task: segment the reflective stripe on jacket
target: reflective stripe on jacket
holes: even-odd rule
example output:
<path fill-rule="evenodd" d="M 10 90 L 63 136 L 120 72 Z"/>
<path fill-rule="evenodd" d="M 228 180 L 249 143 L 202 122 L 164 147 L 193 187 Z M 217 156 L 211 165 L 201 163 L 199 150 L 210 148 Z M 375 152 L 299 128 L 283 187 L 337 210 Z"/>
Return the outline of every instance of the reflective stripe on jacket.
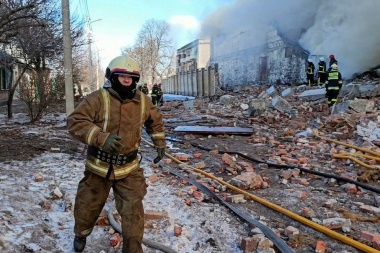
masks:
<path fill-rule="evenodd" d="M 325 73 L 326 69 L 326 63 L 324 62 L 319 62 L 318 65 L 319 65 L 318 70 L 319 73 Z"/>
<path fill-rule="evenodd" d="M 328 77 L 325 83 L 326 85 L 326 90 L 338 90 L 341 88 L 343 81 L 342 83 L 342 78 L 340 72 L 336 71 L 331 71 L 328 73 Z"/>
<path fill-rule="evenodd" d="M 147 96 L 141 92 L 137 90 L 133 98 L 121 101 L 119 96 L 112 88 L 106 89 L 103 88 L 90 94 L 82 101 L 68 118 L 68 130 L 73 137 L 86 144 L 100 149 L 104 144 L 109 135 L 117 135 L 121 137 L 120 141 L 125 147 L 121 154 L 126 154 L 135 151 L 139 148 L 141 140 L 141 131 L 144 124 L 146 128 L 146 132 L 150 135 L 151 139 L 156 147 L 164 148 L 166 145 L 162 115 Z M 85 168 L 101 176 L 106 177 L 110 164 L 100 160 L 88 154 Z M 113 165 L 115 179 L 119 179 L 125 177 L 131 172 L 139 168 L 138 157 L 135 160 L 124 165 Z"/>

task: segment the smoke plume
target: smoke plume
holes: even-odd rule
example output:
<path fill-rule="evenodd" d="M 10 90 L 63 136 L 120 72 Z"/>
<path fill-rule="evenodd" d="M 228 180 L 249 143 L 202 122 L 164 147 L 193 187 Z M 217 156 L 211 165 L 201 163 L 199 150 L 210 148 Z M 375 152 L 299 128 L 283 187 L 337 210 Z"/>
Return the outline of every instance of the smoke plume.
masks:
<path fill-rule="evenodd" d="M 202 24 L 201 37 L 210 36 L 213 42 L 217 41 L 218 47 L 218 52 L 230 52 L 234 50 L 260 44 L 266 37 L 271 25 L 278 28 L 280 33 L 289 39 L 296 41 L 312 55 L 326 55 L 334 54 L 339 64 L 339 68 L 344 78 L 351 78 L 353 74 L 360 73 L 380 64 L 380 33 L 378 29 L 380 25 L 380 16 L 378 12 L 380 5 L 380 0 L 367 0 L 363 1 L 351 0 L 330 1 L 326 0 L 245 0 L 237 0 L 233 3 L 222 7 L 210 15 Z M 240 36 L 238 35 L 249 31 L 250 36 Z M 242 41 L 236 42 L 237 38 L 243 38 L 250 41 Z"/>

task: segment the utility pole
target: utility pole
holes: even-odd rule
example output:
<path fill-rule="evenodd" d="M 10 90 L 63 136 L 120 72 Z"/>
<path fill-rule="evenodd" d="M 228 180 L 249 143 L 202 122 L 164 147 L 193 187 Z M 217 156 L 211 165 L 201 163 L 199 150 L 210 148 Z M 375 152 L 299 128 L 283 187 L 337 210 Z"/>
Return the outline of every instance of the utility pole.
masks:
<path fill-rule="evenodd" d="M 91 41 L 91 29 L 90 25 L 91 23 L 89 17 L 87 18 L 88 30 L 88 36 L 89 58 L 89 84 L 90 92 L 96 91 L 95 90 L 95 88 L 93 84 L 92 65 L 92 58 Z"/>
<path fill-rule="evenodd" d="M 62 0 L 62 10 L 63 32 L 63 37 L 64 57 L 64 61 L 65 83 L 65 92 L 66 108 L 66 112 L 67 116 L 74 111 L 74 99 L 73 88 L 72 65 L 72 48 L 71 44 L 70 21 L 70 17 L 69 0 Z"/>
<path fill-rule="evenodd" d="M 100 88 L 99 81 L 99 51 L 97 48 L 97 65 L 96 78 L 97 82 L 96 80 L 96 88 L 98 89 Z"/>

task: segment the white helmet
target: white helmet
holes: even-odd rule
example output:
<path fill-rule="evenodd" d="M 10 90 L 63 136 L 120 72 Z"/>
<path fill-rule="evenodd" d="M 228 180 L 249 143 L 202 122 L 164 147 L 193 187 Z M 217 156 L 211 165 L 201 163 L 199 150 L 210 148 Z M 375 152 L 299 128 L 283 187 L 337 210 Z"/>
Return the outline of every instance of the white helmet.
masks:
<path fill-rule="evenodd" d="M 312 62 L 312 58 L 311 60 L 309 57 L 308 62 Z"/>
<path fill-rule="evenodd" d="M 319 58 L 320 61 L 324 61 L 324 58 L 322 57 Z"/>
<path fill-rule="evenodd" d="M 331 69 L 336 71 L 337 69 L 338 71 L 338 65 L 334 63 L 334 64 L 331 65 Z"/>

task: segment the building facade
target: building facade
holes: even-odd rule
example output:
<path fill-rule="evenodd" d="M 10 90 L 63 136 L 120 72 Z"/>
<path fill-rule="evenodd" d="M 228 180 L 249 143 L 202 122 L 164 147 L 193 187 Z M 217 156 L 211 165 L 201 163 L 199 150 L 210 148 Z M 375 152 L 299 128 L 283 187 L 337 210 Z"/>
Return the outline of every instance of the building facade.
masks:
<path fill-rule="evenodd" d="M 188 44 L 182 47 L 177 50 L 176 63 L 176 72 L 182 72 L 191 71 L 199 69 L 206 68 L 210 61 L 210 38 L 205 38 L 203 39 L 199 39 L 195 40 Z"/>
<path fill-rule="evenodd" d="M 308 52 L 301 47 L 298 43 L 285 38 L 279 34 L 278 30 L 272 29 L 263 35 L 258 35 L 256 31 L 250 30 L 223 38 L 215 38 L 212 43 L 211 63 L 217 63 L 219 67 L 219 85 L 222 87 L 232 87 L 238 85 L 271 84 L 291 84 L 295 83 L 299 84 L 305 82 L 306 76 L 306 60 L 308 56 Z"/>

